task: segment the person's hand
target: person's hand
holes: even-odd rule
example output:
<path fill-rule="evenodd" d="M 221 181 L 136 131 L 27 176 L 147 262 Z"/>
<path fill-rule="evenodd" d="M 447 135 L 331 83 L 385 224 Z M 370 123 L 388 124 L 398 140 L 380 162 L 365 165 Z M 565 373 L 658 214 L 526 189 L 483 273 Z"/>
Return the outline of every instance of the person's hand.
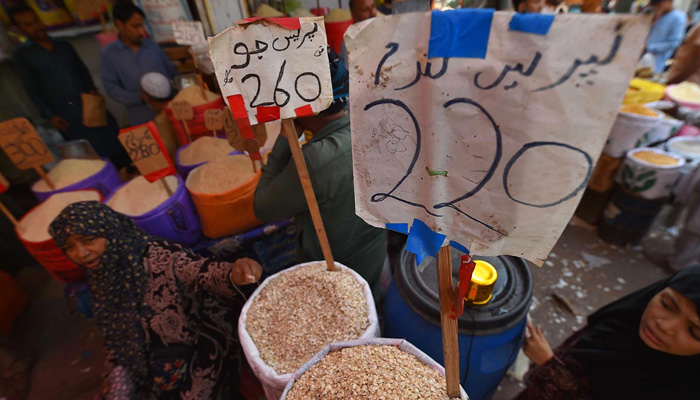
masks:
<path fill-rule="evenodd" d="M 66 132 L 70 127 L 70 125 L 67 120 L 59 116 L 55 116 L 51 118 L 52 125 L 53 124 L 59 131 Z"/>
<path fill-rule="evenodd" d="M 256 282 L 260 279 L 262 272 L 262 268 L 256 261 L 249 258 L 242 258 L 235 261 L 231 274 L 231 281 L 235 284 L 240 286 Z"/>
<path fill-rule="evenodd" d="M 523 343 L 522 348 L 526 356 L 536 364 L 536 365 L 541 366 L 548 362 L 554 355 L 554 354 L 549 344 L 543 334 L 541 327 L 538 325 L 536 329 L 528 319 L 527 324 L 527 328 L 525 334 L 525 339 Z"/>

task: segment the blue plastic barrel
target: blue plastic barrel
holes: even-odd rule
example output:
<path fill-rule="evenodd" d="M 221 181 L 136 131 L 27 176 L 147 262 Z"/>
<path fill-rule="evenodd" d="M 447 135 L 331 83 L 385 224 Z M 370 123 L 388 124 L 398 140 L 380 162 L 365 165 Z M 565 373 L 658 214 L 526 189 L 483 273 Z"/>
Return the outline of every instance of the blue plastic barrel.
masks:
<path fill-rule="evenodd" d="M 507 256 L 494 257 L 474 257 L 487 261 L 497 269 L 498 277 L 493 289 L 493 298 L 489 303 L 478 307 L 465 307 L 465 313 L 458 320 L 459 335 L 460 381 L 472 400 L 487 400 L 492 397 L 509 367 L 514 361 L 522 342 L 532 293 L 532 278 L 526 262 L 518 258 Z M 414 255 L 403 249 L 394 278 L 384 304 L 384 319 L 385 337 L 404 338 L 444 366 L 440 320 L 440 310 L 437 277 L 437 268 L 434 261 L 421 272 L 417 268 Z M 457 282 L 461 253 L 453 250 L 453 281 Z"/>
<path fill-rule="evenodd" d="M 195 207 L 185 186 L 183 179 L 179 176 L 175 175 L 178 180 L 178 186 L 176 190 L 170 198 L 152 210 L 139 216 L 131 216 L 137 225 L 143 229 L 149 234 L 158 237 L 171 240 L 188 245 L 192 245 L 201 237 L 202 233 L 201 224 Z M 126 184 L 125 183 L 114 190 L 113 194 Z M 113 196 L 109 196 L 105 201 L 106 204 Z"/>
<path fill-rule="evenodd" d="M 114 165 L 107 159 L 102 160 L 107 162 L 102 169 L 96 173 L 80 181 L 60 189 L 44 192 L 35 190 L 36 184 L 32 185 L 32 191 L 39 201 L 42 202 L 49 198 L 52 194 L 87 189 L 96 189 L 105 197 L 109 196 L 114 189 L 123 183 Z"/>

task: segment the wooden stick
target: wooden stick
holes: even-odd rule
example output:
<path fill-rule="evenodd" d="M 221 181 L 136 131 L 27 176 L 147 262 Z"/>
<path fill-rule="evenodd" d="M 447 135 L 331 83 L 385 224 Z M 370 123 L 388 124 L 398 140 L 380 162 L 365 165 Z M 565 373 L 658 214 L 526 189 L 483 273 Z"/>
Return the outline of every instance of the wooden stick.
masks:
<path fill-rule="evenodd" d="M 98 13 L 99 17 L 100 23 L 102 27 L 102 31 L 103 33 L 107 33 L 107 29 L 106 22 L 104 16 L 105 15 L 101 12 Z"/>
<path fill-rule="evenodd" d="M 181 120 L 184 130 L 185 130 L 188 141 L 188 143 L 192 143 L 192 140 L 188 125 L 186 121 L 187 120 Z"/>
<path fill-rule="evenodd" d="M 439 295 L 441 312 L 441 320 L 443 347 L 444 364 L 446 373 L 447 387 L 447 393 L 449 398 L 460 398 L 459 362 L 458 331 L 457 320 L 449 317 L 452 310 L 453 302 L 452 262 L 449 245 L 440 249 L 437 262 L 438 274 Z"/>
<path fill-rule="evenodd" d="M 257 174 L 258 168 L 257 170 L 257 165 L 255 160 L 251 159 L 251 161 L 253 168 L 254 172 L 256 172 Z"/>
<path fill-rule="evenodd" d="M 18 222 L 8 209 L 6 208 L 2 202 L 0 202 L 0 210 L 10 221 L 14 226 L 18 226 Z"/>
<path fill-rule="evenodd" d="M 160 180 L 162 184 L 166 190 L 168 197 L 172 197 L 173 195 L 173 193 L 167 182 L 165 178 L 161 178 Z"/>
<path fill-rule="evenodd" d="M 284 133 L 288 140 L 293 157 L 312 218 L 327 265 L 329 271 L 335 271 L 336 268 L 318 205 L 305 161 L 303 155 L 294 124 L 292 119 L 286 119 L 282 121 L 282 128 Z"/>
<path fill-rule="evenodd" d="M 55 186 L 53 182 L 50 179 L 42 168 L 38 166 L 35 166 L 34 169 L 47 184 L 51 189 L 51 190 L 55 190 Z"/>

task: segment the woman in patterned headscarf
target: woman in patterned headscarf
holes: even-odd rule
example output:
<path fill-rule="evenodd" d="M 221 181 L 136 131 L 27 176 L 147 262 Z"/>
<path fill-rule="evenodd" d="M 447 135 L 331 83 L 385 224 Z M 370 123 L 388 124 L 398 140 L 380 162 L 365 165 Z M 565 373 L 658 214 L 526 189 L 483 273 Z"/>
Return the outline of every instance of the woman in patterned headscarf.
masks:
<path fill-rule="evenodd" d="M 261 276 L 261 267 L 255 261 L 245 258 L 231 262 L 217 262 L 200 256 L 178 244 L 149 237 L 129 218 L 113 211 L 98 201 L 75 203 L 66 207 L 48 228 L 56 242 L 72 260 L 86 269 L 94 308 L 95 319 L 103 335 L 108 356 L 107 399 L 243 399 L 237 391 L 238 375 L 238 344 L 235 330 L 239 311 L 246 298 L 237 286 L 256 282 Z"/>

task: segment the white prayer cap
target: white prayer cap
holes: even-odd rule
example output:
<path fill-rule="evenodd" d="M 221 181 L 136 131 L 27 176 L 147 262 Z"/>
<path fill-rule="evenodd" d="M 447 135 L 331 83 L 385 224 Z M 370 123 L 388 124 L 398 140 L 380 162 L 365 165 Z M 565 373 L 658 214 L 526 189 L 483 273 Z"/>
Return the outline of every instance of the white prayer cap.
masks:
<path fill-rule="evenodd" d="M 150 96 L 156 99 L 170 99 L 172 91 L 172 86 L 168 78 L 162 74 L 157 72 L 150 72 L 143 75 L 140 81 L 141 89 Z"/>

